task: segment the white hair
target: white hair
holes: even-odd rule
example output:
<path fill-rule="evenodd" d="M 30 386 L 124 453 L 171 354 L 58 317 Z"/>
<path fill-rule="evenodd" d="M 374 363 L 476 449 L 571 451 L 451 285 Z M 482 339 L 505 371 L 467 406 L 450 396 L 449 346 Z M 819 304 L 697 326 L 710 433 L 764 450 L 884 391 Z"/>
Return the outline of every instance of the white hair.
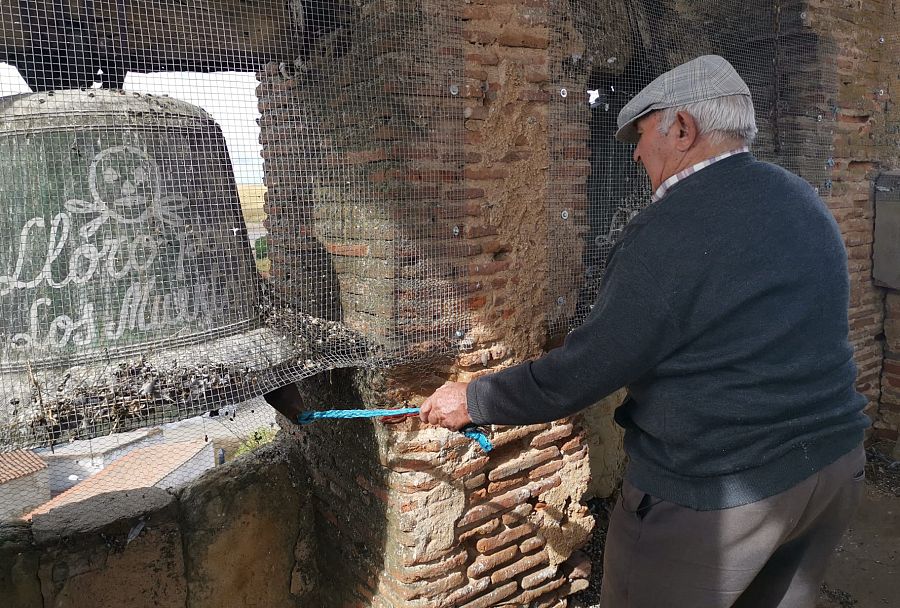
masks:
<path fill-rule="evenodd" d="M 697 124 L 699 134 L 709 139 L 712 143 L 717 144 L 729 139 L 739 139 L 749 146 L 758 132 L 755 119 L 755 112 L 752 100 L 748 95 L 729 95 L 661 110 L 661 118 L 658 124 L 659 133 L 665 135 L 676 120 L 676 114 L 681 111 L 691 115 Z"/>

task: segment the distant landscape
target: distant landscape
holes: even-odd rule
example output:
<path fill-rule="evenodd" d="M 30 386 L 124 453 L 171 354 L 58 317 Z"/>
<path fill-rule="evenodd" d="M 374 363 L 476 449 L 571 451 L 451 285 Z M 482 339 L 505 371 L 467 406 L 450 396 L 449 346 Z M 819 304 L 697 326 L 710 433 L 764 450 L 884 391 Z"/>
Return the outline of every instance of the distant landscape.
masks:
<path fill-rule="evenodd" d="M 238 184 L 237 186 L 243 215 L 251 242 L 258 271 L 264 276 L 268 276 L 271 266 L 268 256 L 268 246 L 266 232 L 263 223 L 266 217 L 264 209 L 264 197 L 267 190 L 266 186 L 261 184 Z"/>
<path fill-rule="evenodd" d="M 265 218 L 265 213 L 263 208 L 264 202 L 264 196 L 267 190 L 266 186 L 261 184 L 238 184 L 238 192 L 245 221 L 248 225 L 261 225 Z"/>

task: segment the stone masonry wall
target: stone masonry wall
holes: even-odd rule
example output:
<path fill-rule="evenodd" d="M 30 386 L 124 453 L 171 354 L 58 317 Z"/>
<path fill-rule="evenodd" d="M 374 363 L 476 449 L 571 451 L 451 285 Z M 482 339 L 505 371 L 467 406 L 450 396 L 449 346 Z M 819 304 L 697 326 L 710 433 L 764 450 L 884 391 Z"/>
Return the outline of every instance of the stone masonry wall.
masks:
<path fill-rule="evenodd" d="M 900 49 L 900 6 L 889 0 L 813 0 L 809 3 L 810 25 L 824 36 L 833 39 L 836 52 L 835 68 L 838 76 L 838 95 L 834 101 L 833 190 L 827 202 L 839 223 L 848 249 L 851 280 L 851 336 L 859 368 L 858 387 L 870 400 L 868 412 L 874 419 L 873 436 L 893 440 L 898 437 L 896 364 L 898 351 L 896 294 L 885 297 L 885 291 L 874 284 L 872 278 L 872 247 L 874 227 L 873 182 L 879 171 L 900 168 L 900 111 L 895 102 L 900 71 L 896 58 Z"/>
<path fill-rule="evenodd" d="M 130 608 L 243 608 L 249 606 L 294 607 L 302 608 L 322 605 L 317 595 L 319 572 L 313 552 L 315 533 L 303 467 L 279 440 L 227 465 L 216 468 L 177 493 L 155 488 L 107 493 L 39 515 L 30 522 L 11 522 L 0 525 L 0 605 L 8 608 L 126 606 Z"/>

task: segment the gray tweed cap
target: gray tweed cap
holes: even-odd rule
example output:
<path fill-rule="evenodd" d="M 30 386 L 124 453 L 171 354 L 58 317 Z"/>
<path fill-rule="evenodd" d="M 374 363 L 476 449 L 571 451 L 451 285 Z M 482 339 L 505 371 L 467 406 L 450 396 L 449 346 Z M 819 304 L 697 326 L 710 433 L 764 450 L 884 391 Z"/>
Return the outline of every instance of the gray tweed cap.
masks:
<path fill-rule="evenodd" d="M 636 143 L 639 138 L 635 125 L 637 120 L 653 111 L 731 95 L 752 96 L 747 85 L 728 61 L 718 55 L 704 55 L 678 66 L 662 74 L 643 89 L 621 109 L 618 115 L 616 138 L 624 143 Z"/>

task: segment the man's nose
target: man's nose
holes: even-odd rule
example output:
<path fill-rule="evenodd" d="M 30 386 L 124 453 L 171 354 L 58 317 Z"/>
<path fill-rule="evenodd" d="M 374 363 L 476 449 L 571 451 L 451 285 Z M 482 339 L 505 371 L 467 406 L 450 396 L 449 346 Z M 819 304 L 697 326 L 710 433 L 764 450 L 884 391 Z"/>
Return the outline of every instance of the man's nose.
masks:
<path fill-rule="evenodd" d="M 635 147 L 633 154 L 633 161 L 636 163 L 640 162 L 640 156 L 639 151 L 637 147 Z"/>

